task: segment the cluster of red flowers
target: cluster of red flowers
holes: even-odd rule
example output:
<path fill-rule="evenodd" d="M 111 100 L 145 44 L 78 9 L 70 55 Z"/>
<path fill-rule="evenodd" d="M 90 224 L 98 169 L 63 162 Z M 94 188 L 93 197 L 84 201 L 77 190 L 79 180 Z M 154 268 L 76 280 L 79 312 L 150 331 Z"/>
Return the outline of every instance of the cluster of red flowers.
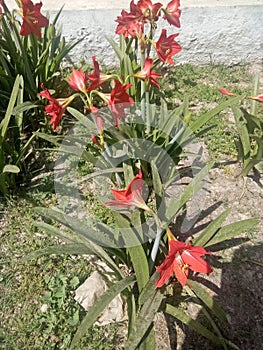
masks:
<path fill-rule="evenodd" d="M 195 272 L 208 274 L 213 271 L 209 263 L 202 258 L 202 256 L 212 253 L 206 251 L 202 246 L 193 246 L 190 242 L 187 244 L 176 239 L 168 227 L 166 234 L 167 233 L 168 238 L 169 250 L 168 254 L 162 264 L 156 268 L 160 273 L 160 275 L 156 283 L 155 282 L 156 287 L 161 287 L 174 275 L 183 288 L 186 285 L 190 269 Z M 115 206 L 121 208 L 128 208 L 134 206 L 149 212 L 151 210 L 145 202 L 142 196 L 143 179 L 142 172 L 141 169 L 138 174 L 134 178 L 128 185 L 126 189 L 122 190 L 112 189 L 112 193 L 115 199 L 103 204 L 107 206 Z"/>
<path fill-rule="evenodd" d="M 123 10 L 120 15 L 116 20 L 118 24 L 116 31 L 117 34 L 123 34 L 125 38 L 131 37 L 139 40 L 142 51 L 146 52 L 147 45 L 153 45 L 156 51 L 158 59 L 163 62 L 174 63 L 172 57 L 181 51 L 181 46 L 174 40 L 178 35 L 178 33 L 168 36 L 166 29 L 163 29 L 158 40 L 155 43 L 151 35 L 146 36 L 144 32 L 144 25 L 149 22 L 152 28 L 156 29 L 156 21 L 160 18 L 163 11 L 163 19 L 167 20 L 169 24 L 180 27 L 180 0 L 174 0 L 170 1 L 164 10 L 161 3 L 153 4 L 151 0 L 139 0 L 137 4 L 132 0 L 130 4 L 130 12 Z M 85 74 L 81 69 L 77 70 L 73 68 L 71 76 L 68 82 L 71 87 L 75 90 L 86 94 L 96 90 L 97 95 L 108 105 L 112 112 L 114 119 L 115 126 L 119 125 L 121 117 L 125 118 L 125 106 L 133 105 L 134 101 L 127 91 L 132 86 L 129 84 L 125 84 L 111 75 L 104 74 L 100 71 L 99 64 L 94 56 L 92 57 L 94 69 L 93 73 L 89 75 Z M 51 104 L 45 108 L 47 115 L 51 116 L 50 122 L 53 126 L 53 130 L 55 130 L 62 116 L 65 112 L 69 100 L 56 100 L 49 95 L 46 90 L 39 95 L 48 98 Z M 142 69 L 134 74 L 134 77 L 144 81 L 150 85 L 155 85 L 160 88 L 158 80 L 161 76 L 152 69 L 155 63 L 152 57 L 148 57 L 144 60 Z M 97 91 L 105 82 L 114 78 L 114 84 L 110 93 L 103 93 L 101 89 Z M 90 100 L 89 110 L 96 114 L 98 111 Z M 29 7 L 25 12 L 25 18 L 31 18 L 33 12 L 30 6 L 30 17 L 29 14 Z M 30 0 L 22 0 L 25 2 L 30 2 Z"/>

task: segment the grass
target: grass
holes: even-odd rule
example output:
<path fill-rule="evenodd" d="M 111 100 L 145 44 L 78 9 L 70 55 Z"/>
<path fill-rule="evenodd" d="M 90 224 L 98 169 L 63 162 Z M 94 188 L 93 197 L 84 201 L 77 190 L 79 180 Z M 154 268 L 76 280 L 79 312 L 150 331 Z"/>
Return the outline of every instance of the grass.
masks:
<path fill-rule="evenodd" d="M 0 349 L 17 350 L 67 349 L 76 329 L 84 315 L 82 308 L 74 301 L 74 291 L 87 277 L 93 269 L 84 258 L 63 255 L 59 256 L 47 256 L 22 264 L 20 259 L 27 254 L 37 249 L 61 243 L 37 229 L 33 222 L 39 219 L 34 211 L 35 206 L 50 206 L 57 205 L 53 187 L 52 177 L 41 179 L 41 188 L 28 190 L 27 195 L 3 200 L 0 205 L 2 220 L 0 233 L 1 241 L 0 272 L 0 293 L 1 297 L 0 322 Z M 198 118 L 199 114 L 226 99 L 217 91 L 217 87 L 225 87 L 237 93 L 250 90 L 251 76 L 246 66 L 238 66 L 230 68 L 219 66 L 197 67 L 188 64 L 173 68 L 164 74 L 163 82 L 167 100 L 170 108 L 181 101 L 186 93 L 189 98 L 192 118 Z M 210 156 L 216 159 L 223 159 L 236 156 L 235 140 L 236 136 L 235 129 L 225 111 L 206 127 L 212 127 L 203 139 L 208 149 Z M 86 337 L 84 343 L 80 345 L 80 349 L 95 350 L 108 350 L 115 349 L 118 342 L 117 325 L 101 328 L 95 327 L 91 328 Z M 96 203 L 92 194 L 87 194 L 87 201 L 91 202 L 90 212 L 97 215 L 108 223 L 111 221 L 110 211 Z M 80 166 L 79 176 L 87 175 L 92 170 L 87 163 Z"/>

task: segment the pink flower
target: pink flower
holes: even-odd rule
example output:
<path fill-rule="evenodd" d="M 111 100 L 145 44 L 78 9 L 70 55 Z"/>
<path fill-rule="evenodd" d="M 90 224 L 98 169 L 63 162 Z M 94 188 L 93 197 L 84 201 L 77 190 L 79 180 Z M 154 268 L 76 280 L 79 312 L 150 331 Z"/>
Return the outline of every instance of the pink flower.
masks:
<path fill-rule="evenodd" d="M 48 99 L 50 103 L 49 105 L 45 106 L 45 111 L 47 115 L 51 117 L 50 122 L 50 124 L 53 124 L 51 128 L 55 131 L 57 127 L 59 122 L 64 114 L 68 105 L 71 103 L 75 96 L 73 95 L 67 98 L 62 99 L 55 99 L 50 93 L 48 89 L 45 89 L 43 84 L 41 84 L 41 88 L 45 91 L 40 92 L 39 95 L 40 96 Z"/>
<path fill-rule="evenodd" d="M 210 265 L 203 259 L 201 257 L 207 254 L 212 254 L 206 251 L 203 247 L 199 246 L 194 246 L 190 243 L 187 244 L 183 242 L 177 241 L 168 228 L 167 232 L 168 236 L 169 252 L 164 261 L 161 265 L 156 268 L 160 272 L 160 276 L 156 283 L 155 282 L 156 287 L 162 287 L 170 278 L 174 274 L 177 279 L 184 288 L 187 281 L 189 270 L 190 268 L 192 271 L 209 274 L 213 271 Z"/>
<path fill-rule="evenodd" d="M 152 59 L 149 57 L 148 56 L 145 60 L 143 69 L 138 73 L 137 72 L 134 76 L 138 78 L 147 82 L 149 81 L 153 86 L 153 84 L 156 85 L 159 89 L 160 87 L 160 85 L 156 79 L 160 78 L 162 76 L 151 70 L 151 69 L 153 65 L 153 59 Z"/>
<path fill-rule="evenodd" d="M 152 211 L 151 210 L 146 204 L 142 197 L 142 189 L 143 183 L 142 176 L 142 172 L 140 169 L 139 173 L 135 177 L 129 184 L 125 190 L 121 190 L 111 189 L 112 194 L 115 198 L 116 199 L 105 203 L 103 204 L 106 206 L 114 206 L 122 208 L 128 208 L 132 206 L 148 211 Z"/>
<path fill-rule="evenodd" d="M 173 56 L 181 51 L 181 46 L 173 39 L 179 35 L 180 34 L 174 34 L 167 37 L 167 33 L 166 29 L 163 29 L 159 39 L 156 43 L 156 49 L 159 59 L 163 62 L 167 62 L 173 65 L 174 61 L 172 59 Z"/>
<path fill-rule="evenodd" d="M 38 3 L 34 5 L 31 0 L 21 0 L 22 6 L 22 16 L 23 22 L 21 28 L 20 33 L 22 36 L 26 36 L 30 34 L 30 33 L 34 33 L 36 35 L 40 38 L 41 38 L 41 33 L 40 29 L 43 27 L 47 27 L 49 23 L 48 19 L 40 13 L 41 8 L 42 6 L 42 2 Z"/>
<path fill-rule="evenodd" d="M 168 3 L 166 8 L 164 11 L 165 15 L 162 17 L 168 21 L 168 23 L 177 27 L 180 28 L 180 19 L 181 11 L 179 8 L 180 4 L 180 0 L 172 0 L 172 1 Z"/>
<path fill-rule="evenodd" d="M 79 70 L 73 69 L 69 80 L 68 83 L 73 89 L 77 91 L 86 92 L 86 88 L 87 78 L 86 74 L 80 68 Z"/>

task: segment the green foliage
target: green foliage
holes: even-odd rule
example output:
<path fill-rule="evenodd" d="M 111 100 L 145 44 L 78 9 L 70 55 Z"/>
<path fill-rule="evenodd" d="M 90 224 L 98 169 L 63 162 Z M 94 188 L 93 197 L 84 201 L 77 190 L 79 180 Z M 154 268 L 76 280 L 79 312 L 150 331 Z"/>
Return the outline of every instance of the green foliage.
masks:
<path fill-rule="evenodd" d="M 22 76 L 17 76 L 15 81 L 5 115 L 0 124 L 0 192 L 6 195 L 9 192 L 10 188 L 15 188 L 16 184 L 16 176 L 20 171 L 24 169 L 23 165 L 25 160 L 28 155 L 28 151 L 35 135 L 33 135 L 28 139 L 24 140 L 23 135 L 23 122 L 25 110 L 31 109 L 35 106 L 29 103 L 24 105 L 23 100 L 24 82 Z"/>
<path fill-rule="evenodd" d="M 41 82 L 47 87 L 51 88 L 58 84 L 58 76 L 60 73 L 60 66 L 62 61 L 73 47 L 80 41 L 65 43 L 65 40 L 61 33 L 61 29 L 57 29 L 57 23 L 62 10 L 58 12 L 53 21 L 49 26 L 45 27 L 43 31 L 43 35 L 41 39 L 37 38 L 32 32 L 29 36 L 23 36 L 19 35 L 20 27 L 19 23 L 12 13 L 11 13 L 5 5 L 5 13 L 1 16 L 0 49 L 0 98 L 0 110 L 5 110 L 8 103 L 13 85 L 17 75 L 21 75 L 24 80 L 24 101 L 31 101 L 36 102 Z M 28 116 L 30 122 L 35 122 L 32 117 Z"/>

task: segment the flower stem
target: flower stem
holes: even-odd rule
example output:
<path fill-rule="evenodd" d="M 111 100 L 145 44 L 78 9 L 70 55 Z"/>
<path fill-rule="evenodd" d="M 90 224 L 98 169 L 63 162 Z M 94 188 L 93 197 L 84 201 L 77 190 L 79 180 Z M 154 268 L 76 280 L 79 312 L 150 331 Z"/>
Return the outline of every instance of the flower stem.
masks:
<path fill-rule="evenodd" d="M 153 247 L 151 253 L 151 257 L 149 267 L 150 271 L 151 271 L 154 265 L 159 247 L 162 235 L 163 229 L 159 227 L 157 227 L 157 232 Z"/>

